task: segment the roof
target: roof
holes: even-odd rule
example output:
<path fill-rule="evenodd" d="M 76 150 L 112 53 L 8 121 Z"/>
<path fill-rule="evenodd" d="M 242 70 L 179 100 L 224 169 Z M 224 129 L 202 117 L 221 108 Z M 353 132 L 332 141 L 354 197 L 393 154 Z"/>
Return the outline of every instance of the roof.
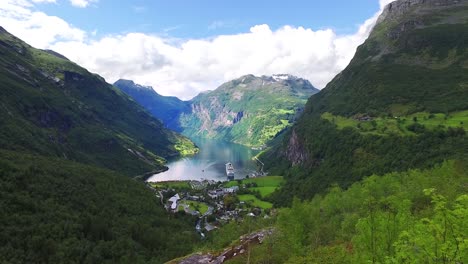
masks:
<path fill-rule="evenodd" d="M 177 201 L 180 200 L 180 196 L 177 194 L 175 195 L 168 200 L 168 201 L 172 203 L 171 205 L 171 209 L 174 210 L 177 208 Z"/>

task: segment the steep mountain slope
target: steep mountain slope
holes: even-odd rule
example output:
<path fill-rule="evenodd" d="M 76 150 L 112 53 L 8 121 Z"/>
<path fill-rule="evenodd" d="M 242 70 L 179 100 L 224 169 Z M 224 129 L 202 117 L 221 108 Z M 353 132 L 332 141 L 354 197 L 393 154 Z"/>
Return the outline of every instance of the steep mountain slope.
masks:
<path fill-rule="evenodd" d="M 466 1 L 449 0 L 437 1 L 408 0 L 394 2 L 387 6 L 365 44 L 359 47 L 353 59 L 347 68 L 330 82 L 324 90 L 311 101 L 309 112 L 318 111 L 328 111 L 336 114 L 349 116 L 359 113 L 374 115 L 385 113 L 401 115 L 419 111 L 440 112 L 450 112 L 468 108 L 468 103 L 465 99 L 468 95 L 468 54 L 467 50 L 468 28 L 468 7 Z"/>
<path fill-rule="evenodd" d="M 130 80 L 126 80 L 120 79 L 114 83 L 114 86 L 118 88 L 131 97 L 146 109 L 154 116 L 161 120 L 165 126 L 175 131 L 179 132 L 182 130 L 180 126 L 179 118 L 181 114 L 189 112 L 190 106 L 188 102 L 180 100 L 176 97 L 160 95 L 150 87 L 139 85 Z"/>
<path fill-rule="evenodd" d="M 48 156 L 59 157 L 108 168 L 130 175 L 134 175 L 149 171 L 163 169 L 164 158 L 177 156 L 182 151 L 195 149 L 194 145 L 186 138 L 164 128 L 162 124 L 151 116 L 127 96 L 105 82 L 103 78 L 89 72 L 54 52 L 35 49 L 0 28 L 0 96 L 1 100 L 0 123 L 0 148 L 34 153 Z"/>
<path fill-rule="evenodd" d="M 247 75 L 223 84 L 214 91 L 202 93 L 191 100 L 191 113 L 182 113 L 180 122 L 183 129 L 183 134 L 194 137 L 206 137 L 226 140 L 250 146 L 262 146 L 291 124 L 302 110 L 307 98 L 318 91 L 306 80 L 288 75 L 279 75 L 256 77 L 252 75 Z"/>
<path fill-rule="evenodd" d="M 0 213 L 0 263 L 163 263 L 175 257 L 189 253 L 200 239 L 193 229 L 196 220 L 190 217 L 168 215 L 161 206 L 157 197 L 142 183 L 115 172 L 65 160 L 0 150 L 0 205 L 2 209 Z"/>
<path fill-rule="evenodd" d="M 289 175 L 286 187 L 276 196 L 278 202 L 288 201 L 294 195 L 304 198 L 310 197 L 335 183 L 345 187 L 365 176 L 375 173 L 381 174 L 392 171 L 399 171 L 415 167 L 428 167 L 450 157 L 466 154 L 468 147 L 464 127 L 468 120 L 464 110 L 468 109 L 468 7 L 468 1 L 436 0 L 399 0 L 388 5 L 366 42 L 358 48 L 355 56 L 346 69 L 339 74 L 319 93 L 309 99 L 303 115 L 285 137 L 284 141 L 274 146 L 264 157 L 269 163 L 271 170 Z"/>
<path fill-rule="evenodd" d="M 55 52 L 37 50 L 11 35 L 0 27 L 0 195 L 0 225 L 2 229 L 0 236 L 0 263 L 161 263 L 182 254 L 190 252 L 198 239 L 193 227 L 196 220 L 190 217 L 167 215 L 152 191 L 141 182 L 128 177 L 150 171 L 164 169 L 164 158 L 180 155 L 182 151 L 194 150 L 195 146 L 186 138 L 166 129 L 131 99 L 107 83 L 99 76 L 92 74 Z"/>

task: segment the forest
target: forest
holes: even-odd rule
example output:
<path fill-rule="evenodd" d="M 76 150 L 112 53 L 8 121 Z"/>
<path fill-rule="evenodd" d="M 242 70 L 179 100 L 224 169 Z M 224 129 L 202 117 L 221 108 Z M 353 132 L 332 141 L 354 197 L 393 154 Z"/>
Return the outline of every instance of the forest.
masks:
<path fill-rule="evenodd" d="M 5 263 L 161 263 L 190 252 L 200 239 L 194 231 L 195 218 L 179 214 L 171 215 L 166 213 L 153 192 L 140 182 L 112 171 L 64 160 L 0 150 L 0 207 L 2 211 L 0 219 L 0 262 Z"/>
<path fill-rule="evenodd" d="M 248 257 L 251 263 L 408 263 L 465 263 L 468 259 L 468 241 L 466 237 L 468 230 L 467 159 L 448 161 L 425 170 L 411 170 L 367 177 L 363 180 L 353 184 L 345 190 L 337 186 L 330 187 L 327 192 L 305 201 L 294 199 L 290 208 L 280 209 L 275 223 L 271 224 L 276 232 L 269 239 L 259 246 L 253 246 L 250 253 L 232 259 L 226 263 L 246 263 Z"/>

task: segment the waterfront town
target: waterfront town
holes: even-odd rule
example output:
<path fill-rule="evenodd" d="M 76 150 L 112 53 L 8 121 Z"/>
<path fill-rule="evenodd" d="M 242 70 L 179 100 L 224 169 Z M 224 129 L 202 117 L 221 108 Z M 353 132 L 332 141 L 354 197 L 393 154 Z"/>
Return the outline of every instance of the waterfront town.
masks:
<path fill-rule="evenodd" d="M 237 221 L 247 217 L 261 217 L 266 218 L 270 217 L 272 205 L 267 198 L 282 183 L 283 178 L 279 176 L 263 176 L 265 177 L 250 178 L 233 180 L 225 182 L 211 180 L 189 181 L 149 182 L 146 184 L 154 191 L 156 198 L 167 211 L 174 214 L 183 213 L 199 217 L 196 225 L 196 229 L 203 238 L 205 232 L 209 232 L 233 220 Z"/>

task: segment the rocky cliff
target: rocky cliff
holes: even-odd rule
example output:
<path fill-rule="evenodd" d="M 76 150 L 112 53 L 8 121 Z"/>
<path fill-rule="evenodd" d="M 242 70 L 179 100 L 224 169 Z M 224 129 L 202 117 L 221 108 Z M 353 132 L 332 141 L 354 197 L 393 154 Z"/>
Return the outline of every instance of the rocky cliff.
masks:
<path fill-rule="evenodd" d="M 307 80 L 286 74 L 278 74 L 278 75 L 257 77 L 252 75 L 247 75 L 223 84 L 214 91 L 202 93 L 190 101 L 191 105 L 191 112 L 182 114 L 181 121 L 183 133 L 187 135 L 221 139 L 230 141 L 250 146 L 262 146 L 272 139 L 279 133 L 291 125 L 302 111 L 307 98 L 318 91 Z"/>

